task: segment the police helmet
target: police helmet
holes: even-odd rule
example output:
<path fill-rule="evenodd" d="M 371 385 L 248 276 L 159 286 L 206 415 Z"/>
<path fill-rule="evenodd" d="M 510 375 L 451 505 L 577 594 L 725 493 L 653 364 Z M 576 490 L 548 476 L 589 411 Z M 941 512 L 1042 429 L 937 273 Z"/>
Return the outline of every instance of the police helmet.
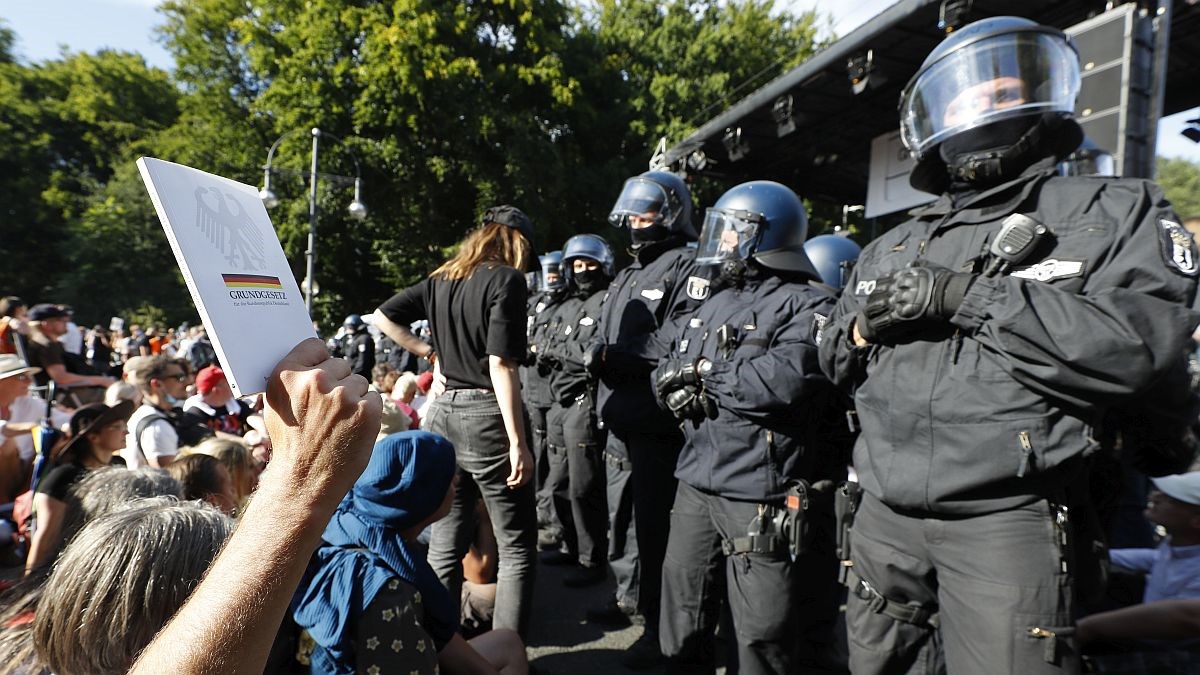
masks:
<path fill-rule="evenodd" d="M 615 276 L 614 257 L 612 250 L 606 241 L 598 235 L 592 234 L 582 234 L 574 236 L 567 240 L 563 250 L 563 275 L 569 279 L 573 274 L 572 261 L 577 258 L 588 258 L 599 263 L 604 274 L 610 279 Z"/>
<path fill-rule="evenodd" d="M 1061 157 L 1074 150 L 1082 139 L 1078 125 L 1072 120 L 1075 101 L 1080 89 L 1080 67 L 1075 47 L 1063 32 L 1023 18 L 1004 16 L 977 21 L 951 34 L 931 52 L 900 95 L 899 109 L 902 140 L 918 164 L 909 181 L 919 189 L 941 192 L 949 178 L 946 167 L 964 180 L 1003 177 L 1032 163 L 1029 158 L 1054 154 Z M 1050 127 L 1018 145 L 1040 122 Z M 1027 157 L 1003 157 L 1007 150 L 1019 151 Z"/>
<path fill-rule="evenodd" d="M 559 290 L 565 287 L 565 281 L 562 276 L 562 269 L 563 255 L 561 251 L 552 251 L 538 257 L 541 268 L 542 290 L 554 291 Z"/>
<path fill-rule="evenodd" d="M 362 317 L 358 314 L 350 314 L 345 319 L 343 323 L 344 327 L 351 329 L 356 331 L 365 325 Z"/>
<path fill-rule="evenodd" d="M 861 247 L 848 237 L 830 234 L 814 237 L 804 243 L 804 250 L 820 276 L 820 280 L 825 284 L 839 291 L 844 287 L 861 252 Z"/>
<path fill-rule="evenodd" d="M 819 274 L 805 253 L 803 245 L 807 234 L 807 214 L 801 201 L 791 189 L 772 181 L 753 181 L 731 188 L 707 211 L 695 260 L 700 265 L 719 264 L 736 259 L 752 259 L 771 270 L 802 273 L 817 279 Z"/>
<path fill-rule="evenodd" d="M 628 227 L 629 216 L 641 216 L 653 219 L 655 225 L 662 226 L 667 233 L 682 234 L 691 241 L 697 237 L 691 220 L 692 204 L 690 190 L 681 178 L 667 171 L 649 171 L 627 180 L 608 217 L 609 222 L 615 227 Z"/>
<path fill-rule="evenodd" d="M 1080 147 L 1062 160 L 1058 165 L 1058 173 L 1062 176 L 1106 176 L 1111 177 L 1116 175 L 1115 161 L 1112 154 L 1099 146 L 1089 138 L 1085 138 Z"/>

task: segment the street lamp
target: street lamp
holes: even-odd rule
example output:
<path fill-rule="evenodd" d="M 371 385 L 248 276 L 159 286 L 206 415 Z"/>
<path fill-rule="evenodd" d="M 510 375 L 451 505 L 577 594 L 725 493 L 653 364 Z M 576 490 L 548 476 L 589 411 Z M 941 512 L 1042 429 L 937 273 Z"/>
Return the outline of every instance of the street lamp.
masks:
<path fill-rule="evenodd" d="M 315 127 L 310 130 L 312 138 L 311 163 L 309 172 L 295 172 L 310 177 L 308 243 L 306 253 L 306 275 L 304 283 L 305 302 L 307 310 L 312 313 L 312 297 L 316 292 L 315 269 L 315 240 L 318 211 L 317 191 L 319 178 L 323 177 L 337 184 L 354 184 L 354 197 L 347 209 L 350 216 L 358 221 L 367 217 L 368 209 L 361 199 L 361 190 L 362 184 L 360 164 L 356 155 L 351 148 L 342 145 L 349 153 L 354 163 L 356 175 L 353 179 L 345 176 L 318 172 L 319 143 L 322 136 L 328 137 L 337 142 L 343 142 L 340 137 Z M 284 171 L 272 166 L 274 154 L 281 143 L 288 137 L 305 130 L 298 129 L 286 133 L 279 137 L 270 148 L 264 170 L 264 184 L 258 195 L 268 210 L 279 205 L 279 198 L 271 189 L 271 173 Z"/>

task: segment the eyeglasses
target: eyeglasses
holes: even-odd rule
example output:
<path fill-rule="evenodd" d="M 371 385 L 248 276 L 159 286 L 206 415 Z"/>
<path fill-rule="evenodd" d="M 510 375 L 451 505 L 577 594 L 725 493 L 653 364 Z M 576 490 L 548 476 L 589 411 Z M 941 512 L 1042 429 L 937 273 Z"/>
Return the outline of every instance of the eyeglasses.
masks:
<path fill-rule="evenodd" d="M 185 373 L 179 372 L 181 373 L 176 373 L 168 374 L 164 375 L 164 379 L 174 379 L 179 382 L 185 382 L 189 376 Z"/>

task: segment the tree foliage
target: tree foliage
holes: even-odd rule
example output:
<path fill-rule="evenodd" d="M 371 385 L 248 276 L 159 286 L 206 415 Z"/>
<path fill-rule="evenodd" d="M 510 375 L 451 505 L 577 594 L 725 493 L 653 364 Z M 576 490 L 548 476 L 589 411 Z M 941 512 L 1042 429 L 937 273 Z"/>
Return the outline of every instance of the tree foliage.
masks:
<path fill-rule="evenodd" d="M 528 212 L 536 223 L 539 250 L 557 249 L 570 234 L 589 231 L 618 235 L 603 222 L 623 179 L 644 171 L 659 137 L 679 140 L 710 115 L 812 53 L 815 16 L 777 12 L 770 1 L 603 0 L 573 5 L 557 0 L 166 0 L 161 36 L 176 62 L 173 82 L 126 54 L 77 55 L 33 67 L 0 65 L 7 109 L 0 119 L 0 142 L 26 143 L 22 156 L 2 159 L 13 167 L 36 167 L 18 194 L 26 195 L 29 242 L 48 232 L 63 245 L 44 264 L 71 262 L 72 271 L 22 281 L 0 276 L 0 286 L 43 299 L 53 290 L 71 295 L 63 300 L 116 310 L 152 303 L 176 320 L 191 318 L 170 255 L 131 163 L 138 153 L 157 156 L 250 183 L 260 183 L 268 147 L 286 133 L 274 158 L 273 188 L 283 201 L 272 217 L 298 280 L 304 275 L 307 223 L 307 186 L 312 126 L 323 130 L 319 172 L 354 177 L 357 156 L 370 216 L 360 223 L 345 215 L 352 191 L 337 178 L 320 180 L 317 251 L 318 315 L 326 324 L 350 311 L 367 311 L 400 286 L 413 282 L 435 267 L 488 204 L 512 202 Z M 66 81 L 49 98 L 24 94 L 44 79 Z M 152 285 L 128 267 L 154 264 Z"/>
<path fill-rule="evenodd" d="M 1175 158 L 1158 158 L 1157 163 L 1157 180 L 1177 213 L 1183 218 L 1200 217 L 1200 165 L 1183 159 Z"/>

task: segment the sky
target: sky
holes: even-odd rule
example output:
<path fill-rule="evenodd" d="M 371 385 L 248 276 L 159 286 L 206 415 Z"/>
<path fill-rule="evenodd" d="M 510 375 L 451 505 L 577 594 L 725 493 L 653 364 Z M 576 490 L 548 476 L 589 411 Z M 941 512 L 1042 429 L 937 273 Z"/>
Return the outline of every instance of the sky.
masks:
<path fill-rule="evenodd" d="M 155 8 L 159 0 L 0 0 L 0 19 L 17 33 L 16 53 L 28 63 L 56 58 L 64 45 L 72 51 L 93 51 L 105 47 L 140 53 L 150 65 L 172 69 L 172 59 L 155 36 L 153 28 L 161 22 Z M 891 4 L 896 0 L 867 0 L 851 3 L 840 0 L 777 0 L 778 4 L 799 11 L 815 8 L 823 14 L 832 16 L 832 32 L 843 36 Z M 1160 155 L 1185 158 L 1200 163 L 1200 146 L 1179 134 L 1188 119 L 1200 117 L 1200 108 L 1164 118 L 1160 123 L 1158 149 Z"/>

